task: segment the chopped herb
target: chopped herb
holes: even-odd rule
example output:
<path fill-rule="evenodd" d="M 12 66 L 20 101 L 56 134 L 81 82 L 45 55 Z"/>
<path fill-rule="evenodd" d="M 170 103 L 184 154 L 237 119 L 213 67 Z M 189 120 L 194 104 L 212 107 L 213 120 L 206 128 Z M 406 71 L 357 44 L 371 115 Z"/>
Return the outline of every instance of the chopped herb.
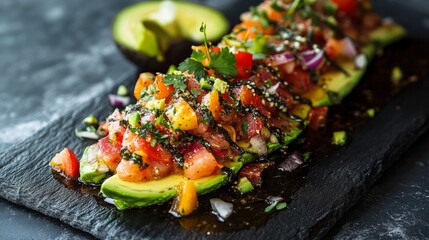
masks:
<path fill-rule="evenodd" d="M 150 142 L 150 144 L 153 148 L 157 143 L 157 140 L 156 139 L 152 139 Z"/>
<path fill-rule="evenodd" d="M 184 91 L 187 87 L 186 83 L 185 82 L 185 76 L 182 74 L 166 74 L 163 79 L 162 81 L 168 86 L 169 85 L 173 85 L 176 90 L 180 90 Z"/>
<path fill-rule="evenodd" d="M 278 202 L 274 202 L 272 203 L 268 206 L 266 207 L 264 211 L 267 213 L 272 211 L 276 206 Z"/>
<path fill-rule="evenodd" d="M 191 89 L 190 91 L 193 96 L 197 97 L 201 94 L 198 90 L 194 89 Z"/>
<path fill-rule="evenodd" d="M 188 73 L 193 74 L 196 79 L 200 79 L 204 77 L 205 77 L 205 70 L 203 64 L 199 61 L 195 59 L 192 59 L 192 55 L 191 58 L 188 58 L 184 60 L 184 61 L 180 63 L 178 69 L 183 72 L 187 71 Z"/>
<path fill-rule="evenodd" d="M 218 52 L 214 53 L 210 53 L 211 57 L 210 66 L 212 68 L 226 79 L 237 76 L 236 59 L 234 55 L 230 52 L 228 48 L 223 48 Z"/>

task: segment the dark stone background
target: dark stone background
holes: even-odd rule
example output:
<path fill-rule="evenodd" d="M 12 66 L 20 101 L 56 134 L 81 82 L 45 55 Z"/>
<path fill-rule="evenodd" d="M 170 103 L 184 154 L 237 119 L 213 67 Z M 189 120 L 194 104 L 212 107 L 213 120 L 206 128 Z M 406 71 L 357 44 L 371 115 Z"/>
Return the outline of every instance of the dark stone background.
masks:
<path fill-rule="evenodd" d="M 135 70 L 132 65 L 125 61 L 117 51 L 111 40 L 110 33 L 110 22 L 117 11 L 133 1 L 123 1 L 106 0 L 102 1 L 28 0 L 2 0 L 0 4 L 0 137 L 0 151 L 5 151 L 14 143 L 25 139 L 89 99 L 112 87 Z M 393 165 L 360 201 L 340 221 L 326 237 L 338 239 L 364 239 L 383 238 L 406 239 L 421 239 L 429 236 L 429 213 L 428 209 L 429 189 L 429 133 L 426 133 L 397 163 Z M 70 227 L 57 220 L 9 202 L 0 198 L 0 239 L 91 239 L 92 236 Z M 429 2 L 422 0 L 412 0 L 404 2 L 399 0 L 373 1 L 377 10 L 391 13 L 397 21 L 405 25 L 412 35 L 429 39 Z M 209 4 L 225 10 L 229 18 L 236 19 L 246 3 L 228 0 L 206 1 Z M 414 13 L 413 16 L 403 14 L 405 8 Z"/>

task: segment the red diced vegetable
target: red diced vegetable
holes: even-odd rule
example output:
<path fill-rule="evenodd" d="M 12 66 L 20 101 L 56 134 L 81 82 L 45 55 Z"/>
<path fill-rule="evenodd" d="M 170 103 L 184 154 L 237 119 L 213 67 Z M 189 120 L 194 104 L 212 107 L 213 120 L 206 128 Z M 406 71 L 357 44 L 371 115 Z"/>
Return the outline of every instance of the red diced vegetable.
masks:
<path fill-rule="evenodd" d="M 56 154 L 50 162 L 50 164 L 54 170 L 64 173 L 64 174 L 69 177 L 76 178 L 79 176 L 79 161 L 73 151 L 68 148 L 64 148 L 61 152 Z"/>

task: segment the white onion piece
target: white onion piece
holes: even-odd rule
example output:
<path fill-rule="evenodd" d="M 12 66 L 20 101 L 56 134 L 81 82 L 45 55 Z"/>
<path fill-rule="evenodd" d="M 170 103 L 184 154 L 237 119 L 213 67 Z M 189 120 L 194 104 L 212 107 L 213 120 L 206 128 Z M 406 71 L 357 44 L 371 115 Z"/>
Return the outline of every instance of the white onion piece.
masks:
<path fill-rule="evenodd" d="M 98 132 L 82 131 L 76 130 L 75 133 L 76 136 L 82 138 L 97 140 L 101 138 L 102 137 L 104 136 L 97 133 Z"/>
<path fill-rule="evenodd" d="M 260 156 L 265 155 L 266 155 L 268 150 L 265 142 L 260 135 L 258 135 L 250 139 L 250 141 L 249 141 L 252 147 L 251 148 L 254 152 Z"/>
<path fill-rule="evenodd" d="M 322 50 L 316 50 L 318 51 L 312 50 L 309 50 L 302 52 L 300 55 L 303 62 L 303 65 L 309 69 L 314 70 L 320 65 L 323 59 L 323 56 L 324 54 Z"/>
<path fill-rule="evenodd" d="M 277 66 L 283 64 L 293 61 L 295 59 L 292 53 L 285 51 L 286 52 L 279 53 L 271 56 L 273 66 Z"/>
<path fill-rule="evenodd" d="M 126 96 L 120 96 L 112 94 L 109 94 L 108 97 L 110 105 L 114 107 L 123 107 L 127 106 L 130 102 L 130 97 Z"/>
<path fill-rule="evenodd" d="M 356 50 L 355 46 L 353 42 L 350 38 L 347 37 L 342 40 L 343 44 L 344 55 L 350 58 L 354 58 L 358 54 Z"/>
<path fill-rule="evenodd" d="M 115 205 L 114 203 L 114 199 L 110 198 L 105 198 L 104 200 L 105 202 L 110 204 Z"/>
<path fill-rule="evenodd" d="M 211 212 L 214 214 L 218 217 L 219 220 L 223 222 L 226 219 L 232 214 L 233 210 L 233 204 L 231 203 L 226 202 L 218 198 L 212 198 L 214 199 L 210 199 L 210 201 L 211 207 L 213 211 Z"/>
<path fill-rule="evenodd" d="M 365 55 L 363 54 L 358 55 L 355 59 L 355 66 L 360 69 L 362 69 L 366 67 L 367 63 L 367 59 Z"/>
<path fill-rule="evenodd" d="M 284 200 L 284 198 L 279 196 L 268 196 L 265 201 L 269 204 L 272 204 L 276 202 L 279 202 Z"/>
<path fill-rule="evenodd" d="M 275 94 L 277 90 L 280 85 L 280 82 L 277 83 L 269 88 L 268 87 L 267 92 L 271 94 Z"/>

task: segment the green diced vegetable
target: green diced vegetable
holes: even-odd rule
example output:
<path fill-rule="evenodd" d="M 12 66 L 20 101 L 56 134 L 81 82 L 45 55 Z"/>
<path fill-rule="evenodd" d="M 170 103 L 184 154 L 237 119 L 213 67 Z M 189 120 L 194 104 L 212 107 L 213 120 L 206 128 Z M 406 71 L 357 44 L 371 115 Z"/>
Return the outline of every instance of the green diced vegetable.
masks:
<path fill-rule="evenodd" d="M 202 78 L 200 81 L 200 86 L 203 90 L 210 91 L 212 87 L 208 81 L 206 79 Z"/>
<path fill-rule="evenodd" d="M 371 118 L 374 117 L 375 113 L 375 109 L 371 108 L 369 110 L 368 108 L 366 112 L 369 118 L 370 116 Z"/>
<path fill-rule="evenodd" d="M 117 90 L 117 95 L 122 96 L 128 96 L 129 92 L 128 88 L 126 86 L 122 85 L 120 85 Z"/>
<path fill-rule="evenodd" d="M 344 131 L 337 131 L 333 132 L 332 144 L 333 143 L 335 145 L 344 145 L 346 143 L 347 137 L 346 132 Z"/>
<path fill-rule="evenodd" d="M 237 188 L 240 192 L 244 194 L 244 193 L 251 192 L 254 188 L 252 184 L 247 178 L 248 177 L 242 177 L 241 179 L 240 177 L 238 184 L 237 183 Z"/>
<path fill-rule="evenodd" d="M 135 114 L 130 115 L 128 121 L 131 127 L 135 128 L 139 126 L 141 118 L 140 119 L 140 114 L 137 112 L 133 113 Z"/>
<path fill-rule="evenodd" d="M 96 117 L 92 114 L 90 115 L 83 120 L 83 123 L 89 125 L 97 125 L 98 123 L 98 121 Z"/>
<path fill-rule="evenodd" d="M 216 78 L 213 85 L 213 89 L 214 89 L 223 94 L 224 93 L 226 92 L 228 86 L 227 82 L 224 81 L 217 78 Z"/>
<path fill-rule="evenodd" d="M 391 74 L 391 79 L 392 83 L 396 86 L 397 85 L 399 85 L 400 81 L 403 77 L 403 75 L 402 70 L 398 67 L 397 66 L 393 68 Z"/>

